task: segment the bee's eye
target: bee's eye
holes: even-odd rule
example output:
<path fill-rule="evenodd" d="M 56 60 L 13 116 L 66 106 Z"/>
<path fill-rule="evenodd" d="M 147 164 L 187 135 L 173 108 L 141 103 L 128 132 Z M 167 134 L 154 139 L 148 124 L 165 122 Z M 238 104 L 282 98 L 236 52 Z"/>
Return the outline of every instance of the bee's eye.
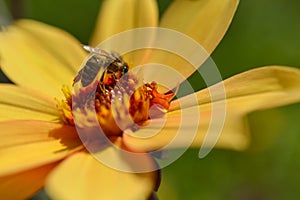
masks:
<path fill-rule="evenodd" d="M 125 65 L 123 67 L 123 72 L 126 73 L 127 73 L 129 68 L 127 67 L 129 66 Z"/>

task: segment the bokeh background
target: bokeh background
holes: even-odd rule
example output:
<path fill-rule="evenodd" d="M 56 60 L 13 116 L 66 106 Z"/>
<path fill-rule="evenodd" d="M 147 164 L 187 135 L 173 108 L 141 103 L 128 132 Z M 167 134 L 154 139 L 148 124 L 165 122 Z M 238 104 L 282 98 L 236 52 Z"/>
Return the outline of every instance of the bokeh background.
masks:
<path fill-rule="evenodd" d="M 252 135 L 251 147 L 247 150 L 242 152 L 220 149 L 215 149 L 204 159 L 198 159 L 198 149 L 189 150 L 177 161 L 162 170 L 163 178 L 158 197 L 163 200 L 176 199 L 200 200 L 198 199 L 221 200 L 229 199 L 234 200 L 263 200 L 300 199 L 300 170 L 300 104 L 288 106 L 264 111 L 258 111 L 248 116 Z M 255 67 L 274 64 L 300 67 L 300 0 L 240 0 L 240 4 L 230 29 L 212 56 L 224 79 L 225 78 Z M 77 37 L 82 43 L 86 43 L 92 31 L 101 1 L 97 0 L 5 0 L 14 18 L 32 18 L 62 28 Z M 171 1 L 167 0 L 158 0 L 161 15 Z M 32 199 L 48 199 L 41 192 Z M 191 83 L 197 88 L 201 88 L 196 83 L 197 76 L 193 76 Z M 1 83 L 10 81 L 0 73 Z M 2 6 L 0 12 L 3 16 L 4 11 Z M 126 9 L 122 12 L 126 15 Z"/>

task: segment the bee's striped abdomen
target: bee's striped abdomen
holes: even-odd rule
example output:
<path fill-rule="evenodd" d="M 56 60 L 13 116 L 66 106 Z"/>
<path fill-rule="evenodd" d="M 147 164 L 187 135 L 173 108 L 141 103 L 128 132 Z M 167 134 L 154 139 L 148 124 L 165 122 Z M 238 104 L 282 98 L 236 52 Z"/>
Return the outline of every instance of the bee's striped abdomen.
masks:
<path fill-rule="evenodd" d="M 95 56 L 91 56 L 87 62 L 86 63 L 82 70 L 81 74 L 81 78 L 82 86 L 86 87 L 87 86 L 92 83 L 95 78 L 99 72 L 101 67 L 104 68 L 103 63 Z"/>

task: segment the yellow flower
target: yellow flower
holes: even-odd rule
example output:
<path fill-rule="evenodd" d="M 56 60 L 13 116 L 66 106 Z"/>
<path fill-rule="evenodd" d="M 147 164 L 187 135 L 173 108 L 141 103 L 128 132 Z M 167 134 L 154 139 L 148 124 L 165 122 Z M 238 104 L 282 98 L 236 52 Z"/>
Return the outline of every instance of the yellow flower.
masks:
<path fill-rule="evenodd" d="M 5 28 L 0 34 L 0 64 L 2 69 L 6 74 L 16 85 L 8 84 L 0 84 L 0 109 L 0 196 L 5 199 L 25 199 L 44 186 L 51 197 L 57 199 L 147 199 L 157 187 L 159 180 L 159 175 L 157 171 L 137 174 L 121 172 L 105 166 L 92 157 L 85 149 L 77 134 L 75 127 L 62 123 L 54 98 L 62 99 L 61 86 L 65 84 L 71 85 L 81 64 L 87 55 L 78 41 L 62 30 L 31 20 L 20 20 Z M 225 33 L 231 21 L 239 0 L 176 1 L 172 3 L 158 24 L 158 13 L 155 1 L 124 0 L 108 0 L 103 3 L 91 45 L 95 45 L 112 35 L 131 28 L 150 26 L 158 26 L 173 29 L 186 34 L 201 44 L 209 53 L 213 51 Z M 227 98 L 225 123 L 217 146 L 226 148 L 243 149 L 248 145 L 248 134 L 244 116 L 251 111 L 289 104 L 300 101 L 300 70 L 288 67 L 271 66 L 256 69 L 237 75 L 224 81 Z M 198 109 L 202 116 L 195 139 L 192 145 L 196 147 L 201 145 L 211 119 L 211 105 L 208 88 L 196 93 L 197 103 L 191 104 L 189 95 L 181 99 L 186 103 L 184 108 L 178 107 L 178 100 L 172 101 L 169 110 L 166 114 L 166 123 L 163 129 L 154 137 L 142 139 L 125 134 L 110 139 L 118 146 L 137 151 L 150 151 L 158 149 L 168 143 L 175 136 L 181 109 Z M 173 67 L 187 77 L 193 72 L 193 68 L 187 69 L 174 63 Z M 122 159 L 119 154 L 114 151 L 110 147 L 103 150 L 111 154 L 117 161 Z M 155 165 L 152 159 L 145 157 L 138 161 L 150 166 Z M 150 127 L 138 129 L 134 134 L 138 135 Z M 180 140 L 174 147 L 182 147 Z"/>

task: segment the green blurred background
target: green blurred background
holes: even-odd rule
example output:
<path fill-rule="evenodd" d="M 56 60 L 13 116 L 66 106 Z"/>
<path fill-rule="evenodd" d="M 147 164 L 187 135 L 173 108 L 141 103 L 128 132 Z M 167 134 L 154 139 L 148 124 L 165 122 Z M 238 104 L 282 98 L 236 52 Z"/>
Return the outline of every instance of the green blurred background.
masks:
<path fill-rule="evenodd" d="M 250 122 L 252 134 L 252 145 L 248 150 L 240 152 L 218 149 L 213 150 L 205 159 L 198 159 L 198 149 L 188 151 L 177 161 L 162 170 L 163 179 L 159 194 L 161 200 L 176 199 L 200 200 L 198 199 L 221 200 L 230 199 L 237 200 L 300 199 L 300 193 L 298 189 L 300 185 L 300 145 L 300 125 L 299 121 L 300 103 L 280 108 L 253 113 L 248 116 Z M 276 64 L 300 67 L 300 0 L 240 0 L 240 4 L 230 29 L 212 56 L 224 79 L 243 71 L 260 66 Z M 78 38 L 82 43 L 86 43 L 92 31 L 100 4 L 100 0 L 89 0 L 85 1 L 75 0 L 5 0 L 16 18 L 22 17 L 31 18 L 51 24 L 66 30 Z M 164 11 L 169 4 L 170 0 L 159 0 L 160 12 Z M 0 75 L 1 82 L 8 82 L 4 75 Z M 33 199 L 46 198 L 40 196 Z M 124 9 L 124 15 L 126 15 L 126 9 Z M 190 81 L 195 82 L 195 78 Z"/>

